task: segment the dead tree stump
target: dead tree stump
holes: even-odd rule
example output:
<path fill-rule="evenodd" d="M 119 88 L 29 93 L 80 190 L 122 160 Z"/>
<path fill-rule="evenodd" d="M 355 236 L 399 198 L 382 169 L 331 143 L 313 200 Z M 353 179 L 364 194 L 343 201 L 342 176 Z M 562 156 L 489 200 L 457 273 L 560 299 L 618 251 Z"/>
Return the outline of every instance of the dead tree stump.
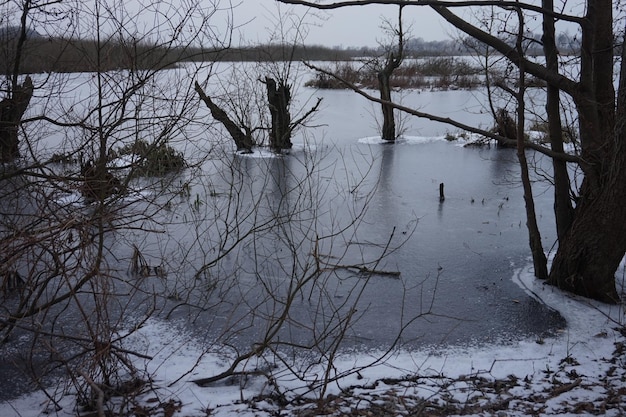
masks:
<path fill-rule="evenodd" d="M 32 97 L 34 89 L 31 77 L 27 76 L 23 84 L 15 87 L 11 92 L 10 96 L 0 101 L 0 162 L 10 162 L 19 156 L 19 148 L 18 129 L 24 114 Z"/>
<path fill-rule="evenodd" d="M 269 136 L 270 147 L 276 151 L 280 151 L 286 149 L 292 148 L 291 135 L 291 116 L 289 110 L 290 101 L 291 99 L 290 86 L 280 79 L 278 83 L 272 77 L 266 77 L 264 83 L 267 89 L 267 97 L 271 118 L 271 124 Z"/>

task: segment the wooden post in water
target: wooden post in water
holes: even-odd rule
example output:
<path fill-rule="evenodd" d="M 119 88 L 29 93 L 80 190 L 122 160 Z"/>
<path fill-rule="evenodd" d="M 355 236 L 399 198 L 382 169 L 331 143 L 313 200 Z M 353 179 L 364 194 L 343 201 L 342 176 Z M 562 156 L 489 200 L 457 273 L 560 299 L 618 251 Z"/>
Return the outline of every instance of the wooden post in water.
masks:
<path fill-rule="evenodd" d="M 445 200 L 444 189 L 444 183 L 440 183 L 439 186 L 439 197 L 440 203 L 444 201 Z"/>

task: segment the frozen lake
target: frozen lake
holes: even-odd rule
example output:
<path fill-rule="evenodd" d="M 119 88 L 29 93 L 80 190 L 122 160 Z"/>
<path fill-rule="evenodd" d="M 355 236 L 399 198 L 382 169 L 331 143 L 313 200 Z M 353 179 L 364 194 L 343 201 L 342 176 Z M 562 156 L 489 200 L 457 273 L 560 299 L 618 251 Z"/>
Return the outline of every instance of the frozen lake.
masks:
<path fill-rule="evenodd" d="M 379 144 L 375 119 L 378 108 L 350 91 L 316 91 L 300 88 L 294 104 L 307 108 L 315 97 L 323 97 L 322 107 L 308 128 L 294 136 L 294 149 L 287 155 L 275 156 L 260 152 L 247 156 L 233 154 L 230 142 L 221 139 L 201 103 L 197 104 L 174 142 L 196 166 L 177 176 L 154 181 L 134 180 L 129 183 L 132 194 L 113 204 L 117 217 L 107 221 L 112 230 L 104 235 L 107 273 L 116 291 L 110 313 L 121 317 L 115 330 L 153 313 L 191 331 L 206 341 L 206 351 L 220 351 L 224 345 L 243 350 L 270 337 L 276 349 L 291 349 L 297 354 L 324 354 L 330 349 L 374 349 L 393 345 L 412 349 L 439 346 L 505 343 L 535 337 L 539 340 L 565 327 L 562 316 L 528 296 L 511 278 L 530 263 L 524 207 L 515 150 L 492 147 L 466 147 L 443 138 L 453 128 L 403 115 L 400 124 L 404 137 L 394 144 Z M 481 91 L 411 91 L 401 93 L 403 104 L 485 128 L 492 123 L 484 111 Z M 66 94 L 38 96 L 39 105 L 61 115 L 89 107 L 93 96 L 83 87 L 91 75 L 83 74 L 69 81 Z M 552 196 L 546 184 L 535 183 L 537 211 L 546 249 L 552 248 L 556 235 L 552 225 Z M 34 151 L 49 152 L 85 141 L 85 150 L 94 145 L 79 133 L 71 135 L 52 129 L 31 145 Z M 89 208 L 54 189 L 50 195 L 60 219 L 92 215 Z M 84 323 L 71 304 L 49 319 L 58 333 L 80 332 Z M 136 248 L 149 267 L 158 266 L 163 273 L 140 278 L 128 276 Z M 15 373 L 7 367 L 30 339 L 19 337 L 5 347 L 3 371 L 9 376 Z M 536 180 L 550 165 L 539 156 L 532 159 L 537 169 Z M 148 135 L 155 126 L 148 117 L 145 125 L 126 129 Z M 151 117 L 169 108 L 141 104 Z M 8 397 L 23 389 L 17 382 L 4 392 Z M 439 184 L 445 184 L 445 201 L 439 201 Z M 111 138 L 123 143 L 123 134 Z M 168 85 L 184 91 L 180 83 Z M 75 258 L 80 272 L 82 258 Z"/>
<path fill-rule="evenodd" d="M 463 143 L 446 141 L 443 137 L 454 130 L 444 125 L 405 116 L 402 122 L 405 137 L 394 144 L 382 144 L 376 139 L 375 106 L 350 91 L 314 91 L 305 89 L 301 93 L 323 98 L 322 107 L 314 122 L 318 127 L 308 130 L 305 143 L 297 136 L 292 154 L 277 158 L 234 156 L 242 167 L 240 181 L 251 185 L 252 191 L 243 193 L 256 199 L 265 194 L 263 209 L 277 212 L 311 210 L 318 214 L 315 225 L 305 220 L 307 227 L 331 234 L 360 209 L 364 211 L 354 236 L 335 239 L 334 250 L 340 247 L 342 262 L 333 262 L 352 265 L 377 256 L 383 244 L 393 235 L 391 246 L 399 245 L 375 265 L 380 271 L 401 273 L 399 279 L 384 275 L 371 275 L 356 305 L 360 315 L 343 342 L 346 347 L 379 347 L 394 343 L 413 348 L 423 346 L 507 342 L 535 336 L 538 340 L 566 326 L 559 314 L 541 305 L 512 282 L 513 271 L 529 264 L 528 236 L 515 150 L 492 147 L 462 147 Z M 308 269 L 291 267 L 291 256 L 279 257 L 280 252 L 301 251 L 300 257 L 312 249 L 304 244 L 296 248 L 278 232 L 260 237 L 253 247 L 231 253 L 226 257 L 250 282 L 237 290 L 236 296 L 249 301 L 243 303 L 235 302 L 220 313 L 199 314 L 199 331 L 204 332 L 208 322 L 218 335 L 234 323 L 246 330 L 237 331 L 236 343 L 246 347 L 264 332 L 267 324 L 258 318 L 240 321 L 253 306 L 275 312 L 281 304 L 274 299 L 267 299 L 268 304 L 252 302 L 258 294 L 260 276 L 269 277 L 277 292 L 295 276 L 305 276 Z M 295 300 L 290 316 L 294 321 L 282 329 L 282 337 L 305 344 L 311 340 L 310 327 L 324 316 L 320 311 L 347 308 L 354 296 L 355 272 L 341 269 L 324 284 L 332 299 L 342 301 L 321 307 L 309 300 Z M 477 91 L 403 92 L 404 103 L 465 122 L 489 127 L 489 117 L 480 112 L 482 96 Z M 547 185 L 536 183 L 537 210 L 546 248 L 552 248 L 555 236 L 552 226 L 552 199 Z M 439 202 L 439 183 L 445 183 L 445 202 Z M 546 160 L 532 158 L 540 172 Z"/>

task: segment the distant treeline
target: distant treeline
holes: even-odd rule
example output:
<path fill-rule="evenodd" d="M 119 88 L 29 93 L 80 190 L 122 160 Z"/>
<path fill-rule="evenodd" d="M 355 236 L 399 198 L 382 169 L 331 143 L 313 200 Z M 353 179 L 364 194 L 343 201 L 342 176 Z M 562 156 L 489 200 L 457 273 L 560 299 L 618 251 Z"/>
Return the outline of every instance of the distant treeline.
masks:
<path fill-rule="evenodd" d="M 178 61 L 176 52 L 145 45 L 136 45 L 132 46 L 115 42 L 103 42 L 98 45 L 95 41 L 55 38 L 48 39 L 39 37 L 27 41 L 22 48 L 19 71 L 24 73 L 59 72 L 90 72 L 98 70 L 104 71 L 122 68 L 142 68 L 165 67 L 172 65 Z M 0 45 L 0 58 L 3 74 L 9 74 L 13 71 L 17 42 L 11 41 Z"/>
<path fill-rule="evenodd" d="M 19 69 L 21 73 L 62 72 L 82 72 L 105 71 L 116 69 L 161 69 L 171 67 L 181 62 L 192 61 L 250 61 L 254 62 L 291 60 L 296 61 L 306 60 L 315 61 L 344 61 L 359 57 L 378 56 L 385 53 L 381 47 L 344 48 L 315 45 L 310 46 L 275 44 L 214 49 L 206 49 L 199 47 L 173 47 L 165 45 L 152 45 L 145 42 L 132 42 L 112 39 L 98 43 L 93 40 L 83 40 L 71 38 L 56 38 L 44 37 L 30 30 L 27 34 L 27 40 L 23 45 Z M 425 41 L 419 37 L 406 42 L 405 49 L 407 57 L 442 56 L 462 55 L 481 51 L 481 46 L 466 40 Z M 0 69 L 4 75 L 13 73 L 19 32 L 16 28 L 10 27 L 0 31 Z M 562 53 L 574 53 L 578 46 L 576 39 L 562 34 L 557 41 Z M 530 35 L 528 46 L 530 53 L 541 54 L 540 43 Z"/>
<path fill-rule="evenodd" d="M 205 49 L 197 47 L 168 47 L 143 43 L 132 43 L 117 41 L 98 42 L 89 40 L 35 37 L 30 39 L 23 45 L 20 63 L 20 72 L 25 73 L 60 72 L 82 72 L 105 71 L 116 69 L 161 69 L 174 66 L 178 63 L 189 61 L 251 61 L 255 62 L 293 60 L 325 60 L 329 61 L 348 60 L 356 56 L 356 52 L 320 46 L 263 45 L 247 47 L 232 47 L 220 49 Z M 17 41 L 13 39 L 0 43 L 0 69 L 4 75 L 13 72 Z"/>

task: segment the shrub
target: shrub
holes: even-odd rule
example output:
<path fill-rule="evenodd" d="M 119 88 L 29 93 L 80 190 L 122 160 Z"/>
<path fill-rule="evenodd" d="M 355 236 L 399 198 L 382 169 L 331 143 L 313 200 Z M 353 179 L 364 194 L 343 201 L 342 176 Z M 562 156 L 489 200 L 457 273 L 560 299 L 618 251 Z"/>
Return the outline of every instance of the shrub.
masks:
<path fill-rule="evenodd" d="M 421 60 L 405 61 L 393 74 L 390 85 L 394 88 L 432 88 L 445 89 L 452 88 L 471 89 L 483 84 L 478 76 L 480 69 L 472 66 L 464 60 L 452 57 L 438 57 Z M 355 68 L 354 62 L 335 63 L 335 68 L 328 71 L 353 84 L 363 88 L 378 88 L 377 72 L 366 66 L 359 69 Z M 306 82 L 304 86 L 324 89 L 341 89 L 346 87 L 334 77 L 319 73 L 314 78 Z"/>
<path fill-rule="evenodd" d="M 359 85 L 368 88 L 374 88 L 377 84 L 376 74 L 372 71 L 355 68 L 353 62 L 342 62 L 340 63 L 335 63 L 334 69 L 329 69 L 329 71 L 335 74 L 342 79 L 347 81 L 355 85 Z M 345 85 L 334 77 L 321 73 L 317 73 L 314 79 L 308 80 L 305 84 L 306 87 L 312 87 L 322 89 L 342 89 L 347 88 Z"/>
<path fill-rule="evenodd" d="M 166 140 L 155 143 L 150 143 L 143 139 L 137 139 L 134 143 L 121 147 L 116 151 L 114 156 L 136 156 L 137 160 L 133 165 L 132 171 L 132 175 L 137 176 L 162 176 L 171 173 L 180 171 L 186 167 L 186 162 L 182 153 L 170 146 Z"/>

